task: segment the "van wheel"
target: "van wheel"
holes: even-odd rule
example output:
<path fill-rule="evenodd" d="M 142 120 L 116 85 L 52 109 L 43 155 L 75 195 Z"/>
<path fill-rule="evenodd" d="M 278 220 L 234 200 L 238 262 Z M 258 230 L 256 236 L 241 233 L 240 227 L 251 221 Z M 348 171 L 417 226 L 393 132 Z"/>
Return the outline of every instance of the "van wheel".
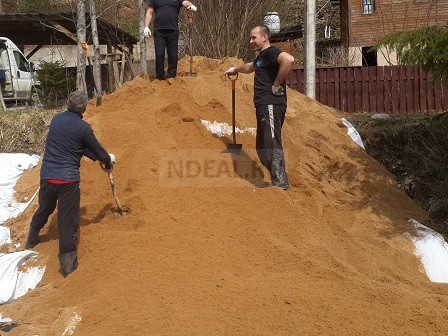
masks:
<path fill-rule="evenodd" d="M 31 96 L 30 105 L 34 107 L 39 107 L 39 108 L 43 107 L 42 98 L 43 100 L 43 92 L 41 88 L 37 87 L 33 87 L 31 92 Z"/>

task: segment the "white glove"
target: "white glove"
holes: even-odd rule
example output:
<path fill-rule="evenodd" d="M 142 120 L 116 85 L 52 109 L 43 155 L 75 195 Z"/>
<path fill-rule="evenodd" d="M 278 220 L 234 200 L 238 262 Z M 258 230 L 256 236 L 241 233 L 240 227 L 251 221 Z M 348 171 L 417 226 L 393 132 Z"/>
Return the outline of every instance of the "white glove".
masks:
<path fill-rule="evenodd" d="M 150 31 L 149 27 L 145 27 L 144 30 L 144 37 L 147 38 L 150 36 L 151 36 L 151 29 Z"/>
<path fill-rule="evenodd" d="M 111 165 L 114 165 L 116 163 L 116 159 L 114 154 L 109 154 L 111 162 Z"/>
<path fill-rule="evenodd" d="M 234 75 L 238 72 L 235 71 L 235 67 L 230 67 L 225 73 L 225 74 L 230 75 Z"/>
<path fill-rule="evenodd" d="M 197 7 L 196 6 L 192 4 L 193 5 L 188 6 L 187 9 L 188 10 L 194 11 L 195 13 L 197 11 Z"/>
<path fill-rule="evenodd" d="M 272 89 L 272 93 L 277 96 L 280 96 L 284 94 L 284 90 L 282 86 L 281 85 L 275 86 L 277 85 L 273 85 L 271 89 Z"/>

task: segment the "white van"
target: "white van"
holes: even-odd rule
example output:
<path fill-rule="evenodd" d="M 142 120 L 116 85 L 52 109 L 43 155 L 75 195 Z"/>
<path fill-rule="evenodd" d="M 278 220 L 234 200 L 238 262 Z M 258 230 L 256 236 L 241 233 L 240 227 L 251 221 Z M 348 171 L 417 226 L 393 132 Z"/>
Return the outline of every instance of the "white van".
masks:
<path fill-rule="evenodd" d="M 0 37 L 0 83 L 3 99 L 6 102 L 11 102 L 24 101 L 33 105 L 39 104 L 42 93 L 42 89 L 40 83 L 36 78 L 36 76 L 33 63 L 29 62 L 17 46 L 9 39 L 5 37 Z"/>

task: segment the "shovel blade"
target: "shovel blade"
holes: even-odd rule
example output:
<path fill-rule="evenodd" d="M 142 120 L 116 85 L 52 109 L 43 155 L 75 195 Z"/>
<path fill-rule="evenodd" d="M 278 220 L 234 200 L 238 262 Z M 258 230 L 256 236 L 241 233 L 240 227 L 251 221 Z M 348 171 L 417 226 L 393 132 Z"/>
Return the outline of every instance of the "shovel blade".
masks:
<path fill-rule="evenodd" d="M 230 153 L 240 155 L 242 151 L 242 144 L 237 144 L 231 143 L 233 144 L 227 144 L 227 152 Z"/>

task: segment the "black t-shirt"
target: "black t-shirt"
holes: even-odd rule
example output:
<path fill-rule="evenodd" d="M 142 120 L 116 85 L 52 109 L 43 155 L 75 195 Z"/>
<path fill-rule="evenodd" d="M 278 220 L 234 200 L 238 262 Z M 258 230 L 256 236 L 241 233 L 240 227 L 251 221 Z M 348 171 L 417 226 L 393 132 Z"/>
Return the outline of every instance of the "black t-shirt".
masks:
<path fill-rule="evenodd" d="M 285 80 L 281 85 L 284 89 L 285 94 L 281 96 L 277 96 L 272 93 L 272 86 L 278 73 L 280 65 L 277 61 L 278 56 L 282 51 L 274 46 L 270 46 L 261 52 L 256 58 L 253 63 L 255 69 L 254 84 L 254 103 L 255 107 L 262 105 L 286 105 L 287 101 L 286 94 L 286 85 Z"/>
<path fill-rule="evenodd" d="M 178 24 L 179 16 L 179 12 L 182 5 L 183 0 L 149 0 L 148 6 L 154 8 L 154 30 L 179 30 Z"/>

